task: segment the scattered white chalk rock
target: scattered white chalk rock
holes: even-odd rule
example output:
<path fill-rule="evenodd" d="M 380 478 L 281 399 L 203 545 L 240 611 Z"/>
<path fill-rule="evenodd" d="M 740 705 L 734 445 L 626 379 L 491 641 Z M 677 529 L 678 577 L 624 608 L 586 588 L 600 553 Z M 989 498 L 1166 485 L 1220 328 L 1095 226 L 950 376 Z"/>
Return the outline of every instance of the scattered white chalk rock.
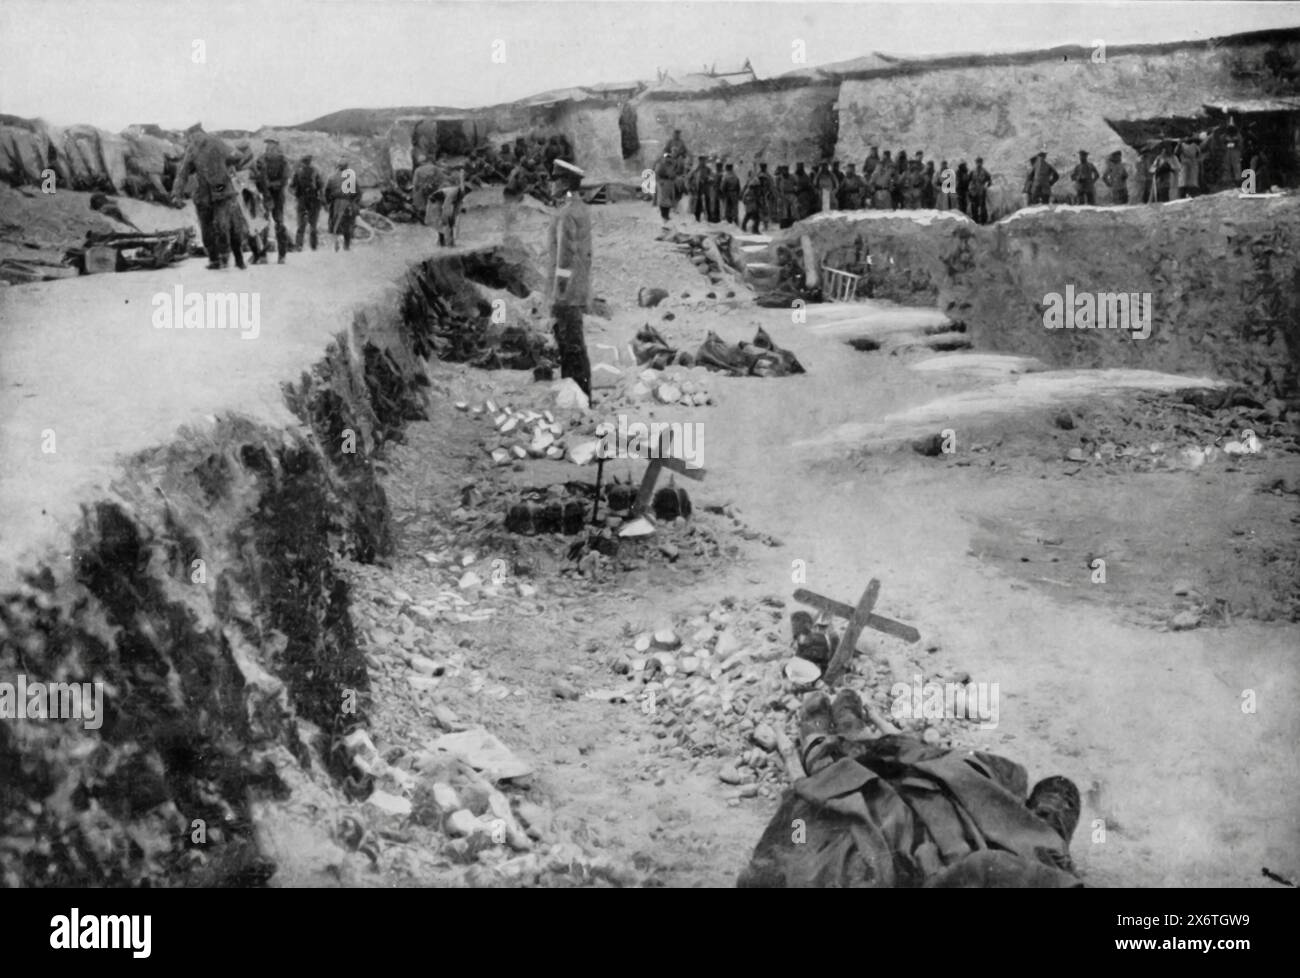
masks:
<path fill-rule="evenodd" d="M 367 803 L 390 815 L 403 816 L 410 815 L 412 808 L 412 803 L 407 799 L 376 789 L 367 800 Z"/>

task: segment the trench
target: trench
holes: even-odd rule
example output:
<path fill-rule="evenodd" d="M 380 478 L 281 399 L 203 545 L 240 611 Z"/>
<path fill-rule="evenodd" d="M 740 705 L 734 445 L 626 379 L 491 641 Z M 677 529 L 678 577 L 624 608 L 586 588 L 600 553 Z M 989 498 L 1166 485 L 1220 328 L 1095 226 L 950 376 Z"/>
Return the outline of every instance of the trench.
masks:
<path fill-rule="evenodd" d="M 305 782 L 357 799 L 371 790 L 340 745 L 367 722 L 371 679 L 352 624 L 350 587 L 338 563 L 382 561 L 393 552 L 390 510 L 376 467 L 409 422 L 428 418 L 426 358 L 453 353 L 448 331 L 483 332 L 492 308 L 473 282 L 526 297 L 531 271 L 517 253 L 494 248 L 423 260 L 409 268 L 398 299 L 364 306 L 299 379 L 282 384 L 283 397 L 302 427 L 279 429 L 233 413 L 126 460 L 111 495 L 89 503 L 70 543 L 71 559 L 31 567 L 21 584 L 0 595 L 0 681 L 35 683 L 103 682 L 103 709 L 98 726 L 30 717 L 0 724 L 0 880 L 11 886 L 143 886 L 256 885 L 271 879 L 277 867 L 258 827 L 259 812 L 287 800 Z"/>

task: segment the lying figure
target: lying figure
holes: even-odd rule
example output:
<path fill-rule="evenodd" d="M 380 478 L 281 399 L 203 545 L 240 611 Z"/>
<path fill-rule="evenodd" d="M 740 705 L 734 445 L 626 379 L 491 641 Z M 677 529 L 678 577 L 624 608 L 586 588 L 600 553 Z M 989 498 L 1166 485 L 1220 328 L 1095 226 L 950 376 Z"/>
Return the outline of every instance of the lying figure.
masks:
<path fill-rule="evenodd" d="M 1081 801 L 1075 784 L 1062 776 L 1045 778 L 1030 791 L 1025 768 L 997 755 L 931 746 L 912 734 L 870 735 L 863 703 L 855 692 L 845 689 L 831 703 L 823 692 L 808 694 L 800 713 L 800 758 L 807 773 L 787 791 L 737 883 L 742 887 L 1081 887 L 1067 849 L 1079 818 Z"/>

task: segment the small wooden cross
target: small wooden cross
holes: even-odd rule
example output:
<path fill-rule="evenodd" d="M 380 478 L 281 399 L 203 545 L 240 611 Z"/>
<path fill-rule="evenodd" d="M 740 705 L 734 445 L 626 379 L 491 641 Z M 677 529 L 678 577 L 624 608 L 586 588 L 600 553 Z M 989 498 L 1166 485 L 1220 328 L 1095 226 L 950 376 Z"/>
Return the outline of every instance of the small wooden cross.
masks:
<path fill-rule="evenodd" d="M 633 515 L 642 515 L 650 503 L 661 471 L 665 469 L 696 481 L 703 481 L 706 473 L 704 468 L 689 468 L 684 460 L 671 456 L 671 442 L 667 431 L 661 436 L 658 453 L 649 462 L 638 492 L 633 509 Z"/>
<path fill-rule="evenodd" d="M 794 597 L 795 601 L 815 607 L 820 611 L 848 619 L 848 626 L 824 673 L 823 679 L 829 685 L 835 681 L 851 659 L 858 640 L 864 628 L 869 628 L 893 635 L 910 643 L 919 641 L 920 633 L 914 627 L 874 614 L 873 610 L 880 588 L 880 582 L 872 578 L 856 607 L 828 598 L 805 589 L 795 590 Z"/>

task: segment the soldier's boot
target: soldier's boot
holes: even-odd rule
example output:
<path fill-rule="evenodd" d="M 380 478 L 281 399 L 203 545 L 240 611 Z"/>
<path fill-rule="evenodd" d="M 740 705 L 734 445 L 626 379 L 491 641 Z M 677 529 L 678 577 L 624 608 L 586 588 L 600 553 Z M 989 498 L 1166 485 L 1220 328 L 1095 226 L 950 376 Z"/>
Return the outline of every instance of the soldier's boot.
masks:
<path fill-rule="evenodd" d="M 834 762 L 828 749 L 831 743 L 833 724 L 831 703 L 823 692 L 813 692 L 806 696 L 800 709 L 799 728 L 801 759 L 809 775 Z"/>
<path fill-rule="evenodd" d="M 858 693 L 852 689 L 844 688 L 837 694 L 831 706 L 831 711 L 835 731 L 843 740 L 860 741 L 870 739 L 871 735 L 867 722 L 865 709 Z"/>
<path fill-rule="evenodd" d="M 1068 845 L 1080 819 L 1081 801 L 1079 791 L 1073 782 L 1063 776 L 1053 776 L 1044 779 L 1035 785 L 1026 804 L 1031 811 L 1050 825 Z"/>

